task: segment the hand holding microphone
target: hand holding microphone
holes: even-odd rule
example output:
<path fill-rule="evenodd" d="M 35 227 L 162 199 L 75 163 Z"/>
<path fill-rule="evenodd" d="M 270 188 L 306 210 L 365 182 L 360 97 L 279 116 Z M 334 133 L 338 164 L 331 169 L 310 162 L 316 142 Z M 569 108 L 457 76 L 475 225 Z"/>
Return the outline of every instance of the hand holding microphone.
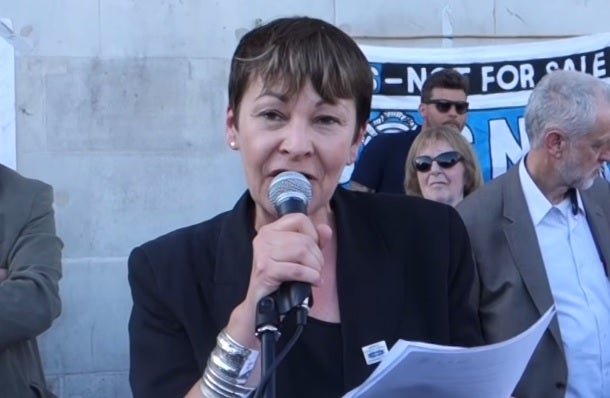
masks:
<path fill-rule="evenodd" d="M 252 300 L 257 302 L 261 298 L 274 292 L 279 312 L 284 313 L 303 302 L 311 293 L 311 285 L 319 282 L 321 269 L 324 263 L 321 247 L 329 241 L 331 233 L 328 226 L 315 226 L 305 214 L 312 195 L 311 185 L 307 178 L 298 172 L 286 171 L 275 177 L 269 187 L 269 198 L 281 218 L 262 227 L 253 241 L 253 266 L 249 291 Z"/>
<path fill-rule="evenodd" d="M 311 185 L 305 176 L 300 173 L 293 171 L 286 171 L 275 177 L 269 187 L 269 199 L 274 206 L 280 218 L 288 214 L 296 213 L 307 214 L 307 207 L 312 196 L 312 190 Z M 279 313 L 283 314 L 304 302 L 306 299 L 311 298 L 311 284 L 306 282 L 295 281 L 293 282 L 285 282 L 280 285 L 279 289 L 274 295 Z M 314 304 L 311 301 L 309 305 Z"/>

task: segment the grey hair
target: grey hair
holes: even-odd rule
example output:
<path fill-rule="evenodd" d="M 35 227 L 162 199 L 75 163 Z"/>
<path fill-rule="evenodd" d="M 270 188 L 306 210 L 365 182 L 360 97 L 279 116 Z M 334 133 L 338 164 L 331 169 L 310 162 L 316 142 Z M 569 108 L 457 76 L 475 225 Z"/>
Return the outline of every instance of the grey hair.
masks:
<path fill-rule="evenodd" d="M 597 115 L 598 101 L 602 99 L 610 103 L 610 85 L 602 80 L 586 73 L 574 71 L 557 70 L 543 77 L 532 92 L 525 110 L 525 126 L 530 143 L 532 149 L 540 147 L 543 141 L 544 134 L 551 129 L 560 129 L 570 138 L 576 138 L 591 133 L 596 123 Z"/>

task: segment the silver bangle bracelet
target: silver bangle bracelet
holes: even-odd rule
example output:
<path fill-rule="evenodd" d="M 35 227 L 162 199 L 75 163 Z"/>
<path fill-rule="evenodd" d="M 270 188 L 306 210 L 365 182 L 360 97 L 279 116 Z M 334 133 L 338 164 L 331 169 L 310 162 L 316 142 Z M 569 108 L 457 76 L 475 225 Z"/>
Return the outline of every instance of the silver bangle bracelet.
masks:
<path fill-rule="evenodd" d="M 212 366 L 215 371 L 218 375 L 226 380 L 230 380 L 239 385 L 245 385 L 252 371 L 256 364 L 259 354 L 257 350 L 248 349 L 235 341 L 223 329 L 217 337 L 217 345 L 213 350 L 208 361 L 208 366 Z"/>
<path fill-rule="evenodd" d="M 204 377 L 202 377 L 199 384 L 200 390 L 204 398 L 225 398 L 226 396 L 222 394 L 218 393 L 213 389 L 209 387 L 207 383 L 204 381 Z"/>
<path fill-rule="evenodd" d="M 233 382 L 224 379 L 218 375 L 208 366 L 205 371 L 201 381 L 200 387 L 206 398 L 210 395 L 210 398 L 242 398 L 248 396 L 255 388 L 246 387 L 237 385 Z"/>
<path fill-rule="evenodd" d="M 223 328 L 217 337 L 217 343 L 210 356 L 200 383 L 200 389 L 203 395 L 207 398 L 234 398 L 247 397 L 255 388 L 244 387 L 257 361 L 259 355 L 258 351 L 249 349 L 243 346 L 231 338 Z"/>

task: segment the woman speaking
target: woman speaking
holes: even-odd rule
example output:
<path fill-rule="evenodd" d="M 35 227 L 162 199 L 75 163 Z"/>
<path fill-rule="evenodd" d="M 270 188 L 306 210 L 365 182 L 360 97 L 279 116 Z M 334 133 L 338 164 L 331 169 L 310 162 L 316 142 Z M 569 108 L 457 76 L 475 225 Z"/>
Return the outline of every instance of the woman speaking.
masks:
<path fill-rule="evenodd" d="M 134 303 L 129 324 L 131 364 L 130 381 L 134 397 L 248 397 L 261 381 L 260 343 L 255 334 L 257 306 L 262 298 L 276 295 L 281 286 L 311 286 L 313 301 L 307 314 L 302 304 L 282 315 L 279 327 L 278 353 L 288 346 L 287 342 L 304 322 L 303 331 L 276 370 L 277 397 L 339 397 L 365 380 L 383 354 L 399 338 L 444 344 L 472 346 L 482 342 L 477 315 L 469 300 L 473 279 L 471 250 L 463 224 L 453 208 L 418 198 L 349 192 L 337 186 L 343 168 L 354 161 L 370 113 L 373 80 L 368 62 L 356 43 L 341 30 L 321 20 L 299 17 L 278 19 L 252 30 L 242 38 L 232 58 L 228 89 L 229 103 L 226 115 L 226 141 L 229 148 L 241 154 L 248 189 L 231 210 L 199 224 L 180 229 L 135 248 L 129 257 L 129 279 Z M 289 198 L 300 197 L 300 211 L 284 211 L 282 201 L 270 197 L 270 187 L 281 183 L 286 175 L 294 180 L 287 185 L 305 185 Z"/>

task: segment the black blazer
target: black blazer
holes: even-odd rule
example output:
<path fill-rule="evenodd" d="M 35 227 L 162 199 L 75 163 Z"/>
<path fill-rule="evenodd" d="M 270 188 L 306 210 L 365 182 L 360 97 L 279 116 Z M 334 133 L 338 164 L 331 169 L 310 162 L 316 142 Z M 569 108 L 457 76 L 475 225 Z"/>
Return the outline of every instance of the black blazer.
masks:
<path fill-rule="evenodd" d="M 360 348 L 385 339 L 389 349 L 398 338 L 442 344 L 477 345 L 482 343 L 477 314 L 469 300 L 474 270 L 468 238 L 461 219 L 453 208 L 426 200 L 399 195 L 388 195 L 353 192 L 338 188 L 330 204 L 335 212 L 338 244 L 337 277 L 343 349 L 344 382 L 346 391 L 360 384 L 375 369 L 366 364 Z M 129 279 L 134 303 L 129 324 L 130 340 L 130 381 L 134 397 L 182 397 L 201 376 L 218 333 L 227 324 L 231 312 L 245 297 L 251 268 L 253 229 L 253 203 L 247 192 L 232 210 L 203 223 L 177 230 L 134 249 L 129 258 Z"/>

